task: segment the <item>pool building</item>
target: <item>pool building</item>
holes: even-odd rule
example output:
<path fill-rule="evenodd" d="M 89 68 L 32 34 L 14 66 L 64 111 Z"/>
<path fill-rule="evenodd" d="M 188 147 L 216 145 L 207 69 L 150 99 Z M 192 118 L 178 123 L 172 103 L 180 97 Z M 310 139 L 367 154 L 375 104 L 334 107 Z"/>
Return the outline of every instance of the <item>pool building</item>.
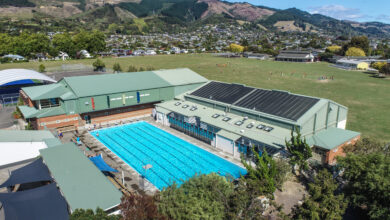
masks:
<path fill-rule="evenodd" d="M 260 89 L 238 84 L 233 84 L 211 81 L 196 90 L 186 93 L 172 100 L 156 104 L 156 118 L 158 122 L 184 132 L 189 135 L 199 139 L 239 159 L 241 152 L 247 152 L 250 146 L 255 146 L 255 149 L 261 151 L 265 148 L 268 153 L 276 156 L 285 153 L 285 141 L 291 139 L 291 131 L 296 126 L 312 148 L 314 158 L 323 163 L 332 164 L 336 162 L 335 157 L 344 154 L 342 147 L 355 142 L 360 138 L 360 133 L 346 130 L 348 108 L 331 100 L 294 94 L 284 91 Z"/>
<path fill-rule="evenodd" d="M 98 124 L 104 122 L 146 115 L 150 115 L 155 104 L 173 99 L 176 96 L 184 92 L 192 90 L 207 82 L 207 79 L 188 69 L 174 69 L 166 70 L 138 72 L 84 76 L 70 77 L 66 77 L 54 84 L 22 88 L 20 93 L 25 105 L 19 107 L 24 119 L 32 125 L 35 129 L 54 128 L 63 131 L 74 130 L 78 127 L 88 124 Z"/>

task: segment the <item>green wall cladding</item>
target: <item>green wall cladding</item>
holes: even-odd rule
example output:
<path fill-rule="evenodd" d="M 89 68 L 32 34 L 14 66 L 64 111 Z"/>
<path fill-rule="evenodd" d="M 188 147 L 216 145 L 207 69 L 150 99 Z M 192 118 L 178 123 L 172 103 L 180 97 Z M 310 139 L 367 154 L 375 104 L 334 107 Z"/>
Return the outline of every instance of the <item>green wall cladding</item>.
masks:
<path fill-rule="evenodd" d="M 170 100 L 174 98 L 174 87 L 165 87 L 167 88 L 162 88 L 145 90 L 105 95 L 79 98 L 77 101 L 75 101 L 79 108 L 77 110 L 78 113 L 83 113 L 103 110 L 135 105 L 161 101 Z M 91 98 L 93 98 L 94 102 L 95 109 L 92 108 L 92 102 Z M 137 92 L 139 93 L 139 101 L 138 103 Z M 68 105 L 66 111 L 69 113 L 68 109 L 70 109 Z"/>
<path fill-rule="evenodd" d="M 337 127 L 337 123 L 341 121 L 346 119 L 347 113 L 348 110 L 342 106 L 339 105 L 330 101 L 329 102 L 325 104 L 321 107 L 319 111 L 318 111 L 310 117 L 310 119 L 306 121 L 303 125 L 301 129 L 301 133 L 304 135 L 308 135 L 313 133 L 314 132 L 318 132 L 327 128 L 332 127 Z"/>

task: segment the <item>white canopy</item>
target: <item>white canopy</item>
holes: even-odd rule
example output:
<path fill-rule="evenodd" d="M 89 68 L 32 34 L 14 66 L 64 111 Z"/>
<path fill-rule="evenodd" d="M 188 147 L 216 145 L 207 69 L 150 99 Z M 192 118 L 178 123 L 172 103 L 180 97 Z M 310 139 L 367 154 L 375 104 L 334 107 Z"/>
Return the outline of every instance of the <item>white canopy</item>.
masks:
<path fill-rule="evenodd" d="M 23 69 L 7 69 L 5 70 L 1 70 L 0 73 L 0 86 L 8 83 L 21 80 L 25 80 L 29 79 L 33 80 L 33 79 L 37 80 L 41 80 L 51 82 L 56 82 L 55 80 L 41 73 L 37 72 L 33 70 Z"/>
<path fill-rule="evenodd" d="M 42 149 L 47 148 L 47 145 L 43 142 L 0 142 L 0 167 L 15 163 L 32 159 L 40 155 L 39 150 Z"/>

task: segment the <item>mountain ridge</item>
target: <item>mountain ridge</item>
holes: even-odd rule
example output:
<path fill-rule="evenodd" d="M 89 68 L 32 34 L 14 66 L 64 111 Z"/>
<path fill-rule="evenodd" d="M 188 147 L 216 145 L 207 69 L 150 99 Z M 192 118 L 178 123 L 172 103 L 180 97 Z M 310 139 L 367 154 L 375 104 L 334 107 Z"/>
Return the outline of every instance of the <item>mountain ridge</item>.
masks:
<path fill-rule="evenodd" d="M 263 26 L 270 30 L 308 32 L 321 32 L 330 34 L 345 35 L 356 35 L 360 34 L 377 37 L 390 37 L 390 24 L 386 24 L 381 22 L 361 22 L 340 20 L 319 14 L 314 14 L 294 8 L 291 8 L 283 10 L 254 5 L 244 2 L 237 3 L 218 0 L 4 0 L 0 2 L 0 12 L 4 12 L 2 16 L 7 16 L 7 7 L 11 7 L 15 13 L 10 13 L 14 19 L 18 19 L 18 10 L 30 11 L 33 17 L 35 12 L 42 16 L 48 15 L 54 18 L 61 18 L 69 20 L 74 20 L 83 24 L 89 24 L 93 26 L 101 21 L 107 26 L 109 22 L 122 22 L 136 18 L 142 18 L 159 17 L 161 21 L 165 22 L 167 20 L 183 25 L 188 25 L 197 20 L 204 20 L 209 17 L 216 16 L 222 16 L 227 19 L 238 20 L 249 22 Z M 25 12 L 19 14 L 26 16 Z"/>

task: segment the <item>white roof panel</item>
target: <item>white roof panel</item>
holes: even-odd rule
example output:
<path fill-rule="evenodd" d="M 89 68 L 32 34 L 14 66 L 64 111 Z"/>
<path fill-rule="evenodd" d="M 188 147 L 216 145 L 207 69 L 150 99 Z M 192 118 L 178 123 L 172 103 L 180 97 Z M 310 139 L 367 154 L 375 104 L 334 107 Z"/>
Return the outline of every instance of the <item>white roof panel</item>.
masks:
<path fill-rule="evenodd" d="M 40 154 L 39 150 L 42 149 L 47 148 L 47 145 L 43 142 L 0 142 L 0 167 L 6 165 L 32 159 L 40 155 Z"/>
<path fill-rule="evenodd" d="M 0 86 L 8 83 L 20 80 L 33 79 L 37 80 L 41 80 L 55 83 L 56 81 L 48 76 L 33 70 L 23 69 L 7 69 L 5 70 L 1 70 L 0 73 Z"/>

